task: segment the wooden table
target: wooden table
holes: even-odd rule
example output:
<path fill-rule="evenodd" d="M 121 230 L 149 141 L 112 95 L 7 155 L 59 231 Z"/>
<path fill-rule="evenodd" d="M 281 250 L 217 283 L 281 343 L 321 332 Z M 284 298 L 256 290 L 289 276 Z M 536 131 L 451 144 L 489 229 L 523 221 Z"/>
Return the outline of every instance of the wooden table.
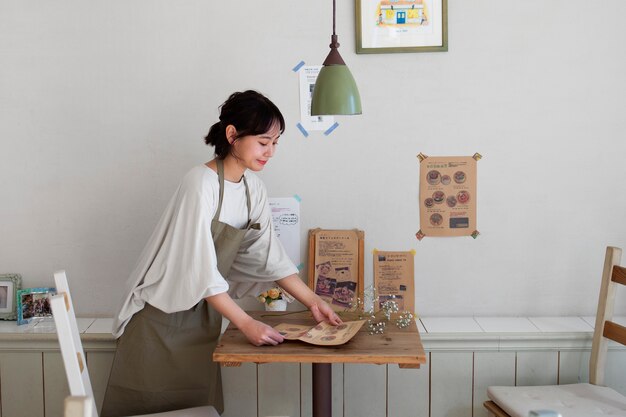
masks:
<path fill-rule="evenodd" d="M 313 363 L 313 415 L 317 417 L 332 417 L 332 396 L 331 363 L 397 364 L 402 368 L 419 368 L 420 364 L 426 363 L 426 357 L 415 321 L 407 328 L 401 329 L 389 322 L 383 335 L 369 335 L 365 324 L 361 329 L 347 344 L 333 347 L 322 347 L 298 341 L 286 341 L 280 345 L 255 347 L 249 343 L 244 335 L 231 323 L 221 338 L 213 355 L 213 360 L 225 366 L 240 366 L 242 362 L 265 363 L 285 362 L 294 363 Z M 259 312 L 248 312 L 252 317 L 272 326 L 282 323 L 316 324 L 309 313 Z M 356 319 L 344 313 L 341 318 L 345 321 Z"/>

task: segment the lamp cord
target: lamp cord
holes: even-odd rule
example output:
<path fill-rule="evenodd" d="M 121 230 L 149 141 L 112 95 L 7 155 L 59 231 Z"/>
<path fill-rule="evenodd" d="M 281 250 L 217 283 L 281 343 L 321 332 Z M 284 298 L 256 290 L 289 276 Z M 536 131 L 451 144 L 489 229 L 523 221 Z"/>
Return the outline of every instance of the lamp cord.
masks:
<path fill-rule="evenodd" d="M 336 0 L 333 0 L 333 35 L 336 35 L 336 29 L 335 31 L 336 26 L 335 21 L 336 17 Z"/>
<path fill-rule="evenodd" d="M 331 37 L 331 42 L 329 46 L 331 50 L 329 54 L 325 60 L 323 64 L 324 66 L 333 65 L 345 65 L 345 63 L 337 50 L 340 45 L 336 33 L 336 0 L 333 0 L 333 33 Z"/>

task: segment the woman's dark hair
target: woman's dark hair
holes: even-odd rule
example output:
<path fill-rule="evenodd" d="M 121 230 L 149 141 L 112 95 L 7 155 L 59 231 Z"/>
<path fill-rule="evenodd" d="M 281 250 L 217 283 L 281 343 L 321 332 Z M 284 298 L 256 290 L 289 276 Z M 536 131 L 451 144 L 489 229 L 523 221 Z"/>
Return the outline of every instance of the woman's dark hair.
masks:
<path fill-rule="evenodd" d="M 259 135 L 267 132 L 277 123 L 282 134 L 285 128 L 285 121 L 278 107 L 265 96 L 253 90 L 248 90 L 243 92 L 234 92 L 220 107 L 220 120 L 211 127 L 205 139 L 205 144 L 215 146 L 215 154 L 217 158 L 223 159 L 229 154 L 231 145 L 226 137 L 225 129 L 229 125 L 233 125 L 237 131 L 235 140 L 248 135 Z"/>

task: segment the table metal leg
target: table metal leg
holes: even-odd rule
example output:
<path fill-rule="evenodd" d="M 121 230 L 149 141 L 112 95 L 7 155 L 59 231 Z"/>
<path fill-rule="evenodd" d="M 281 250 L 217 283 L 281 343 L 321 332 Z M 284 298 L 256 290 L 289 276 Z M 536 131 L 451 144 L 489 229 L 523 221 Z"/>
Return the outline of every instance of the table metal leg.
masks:
<path fill-rule="evenodd" d="M 332 417 L 332 369 L 330 363 L 312 363 L 313 407 L 313 417 Z"/>

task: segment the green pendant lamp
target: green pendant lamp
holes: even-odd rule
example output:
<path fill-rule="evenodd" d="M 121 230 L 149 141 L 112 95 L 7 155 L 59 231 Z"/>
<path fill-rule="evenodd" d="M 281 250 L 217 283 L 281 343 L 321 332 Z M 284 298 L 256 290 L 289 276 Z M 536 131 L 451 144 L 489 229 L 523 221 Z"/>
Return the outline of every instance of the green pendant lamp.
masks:
<path fill-rule="evenodd" d="M 314 87 L 311 106 L 311 115 L 315 116 L 320 115 L 356 115 L 362 113 L 360 95 L 355 81 L 351 73 L 339 53 L 337 49 L 339 45 L 335 31 L 335 23 L 336 7 L 335 0 L 333 0 L 333 33 L 331 37 L 330 52 L 324 61 L 323 66 L 318 76 Z"/>

